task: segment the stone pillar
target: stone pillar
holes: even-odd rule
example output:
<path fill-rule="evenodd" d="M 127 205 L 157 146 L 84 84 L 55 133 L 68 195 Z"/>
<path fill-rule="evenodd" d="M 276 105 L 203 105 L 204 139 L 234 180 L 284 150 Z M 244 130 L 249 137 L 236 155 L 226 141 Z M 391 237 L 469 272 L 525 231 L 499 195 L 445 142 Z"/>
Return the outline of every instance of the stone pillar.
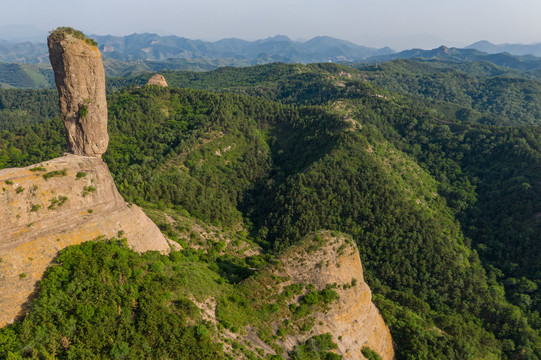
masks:
<path fill-rule="evenodd" d="M 54 72 L 56 85 L 59 93 L 59 101 L 62 119 L 65 125 L 69 151 L 77 155 L 99 157 L 106 151 L 109 139 L 107 129 L 107 109 L 105 85 L 105 76 L 101 54 L 94 41 L 87 38 L 82 32 L 69 28 L 58 28 L 49 35 L 48 39 L 49 57 Z"/>

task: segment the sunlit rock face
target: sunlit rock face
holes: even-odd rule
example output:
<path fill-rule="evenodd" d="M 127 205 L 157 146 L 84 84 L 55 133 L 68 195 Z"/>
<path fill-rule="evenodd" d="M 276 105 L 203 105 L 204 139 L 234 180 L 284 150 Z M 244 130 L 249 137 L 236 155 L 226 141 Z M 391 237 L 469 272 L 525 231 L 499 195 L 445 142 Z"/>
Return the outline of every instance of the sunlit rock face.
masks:
<path fill-rule="evenodd" d="M 155 74 L 148 80 L 146 85 L 157 85 L 163 87 L 167 87 L 168 85 L 165 79 L 162 75 L 158 74 Z"/>
<path fill-rule="evenodd" d="M 170 245 L 156 226 L 139 207 L 126 203 L 118 191 L 107 166 L 101 159 L 101 154 L 105 152 L 108 144 L 107 123 L 107 105 L 105 95 L 105 80 L 101 55 L 97 48 L 80 33 L 72 29 L 59 28 L 48 37 L 51 60 L 59 93 L 62 116 L 65 124 L 70 154 L 23 168 L 0 169 L 0 327 L 13 322 L 19 316 L 24 314 L 39 281 L 61 249 L 92 240 L 115 237 L 126 238 L 129 246 L 135 251 L 142 252 L 152 250 L 166 253 L 170 251 Z"/>
<path fill-rule="evenodd" d="M 140 252 L 155 250 L 165 253 L 170 250 L 168 243 L 157 227 L 138 206 L 127 204 L 117 190 L 106 164 L 100 158 L 79 156 L 71 154 L 24 168 L 0 169 L 0 260 L 0 327 L 12 322 L 19 315 L 24 313 L 24 306 L 47 268 L 62 248 L 103 237 L 126 237 L 131 248 Z"/>
<path fill-rule="evenodd" d="M 100 157 L 107 149 L 109 138 L 107 131 L 107 110 L 105 80 L 105 76 L 101 53 L 97 47 L 90 42 L 69 32 L 62 28 L 58 28 L 48 37 L 49 57 L 54 72 L 56 85 L 59 93 L 59 101 L 62 119 L 65 125 L 69 151 L 77 155 Z"/>

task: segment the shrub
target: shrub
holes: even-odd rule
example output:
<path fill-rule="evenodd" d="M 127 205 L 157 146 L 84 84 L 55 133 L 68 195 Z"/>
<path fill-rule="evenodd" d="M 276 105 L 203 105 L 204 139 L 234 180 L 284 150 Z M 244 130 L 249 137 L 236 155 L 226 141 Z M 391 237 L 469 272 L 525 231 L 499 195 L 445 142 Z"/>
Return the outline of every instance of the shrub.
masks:
<path fill-rule="evenodd" d="M 92 185 L 88 186 L 85 186 L 83 189 L 82 196 L 85 197 L 90 193 L 96 191 L 96 188 Z"/>
<path fill-rule="evenodd" d="M 84 104 L 82 104 L 79 109 L 78 114 L 79 118 L 84 119 L 88 114 L 88 107 Z"/>
<path fill-rule="evenodd" d="M 364 346 L 361 350 L 362 353 L 364 357 L 368 360 L 382 360 L 381 356 L 374 351 L 369 347 L 368 346 Z"/>
<path fill-rule="evenodd" d="M 65 176 L 67 175 L 67 171 L 68 170 L 64 169 L 59 171 L 59 170 L 52 171 L 43 175 L 43 177 L 46 181 L 47 180 L 50 178 L 57 176 Z"/>
<path fill-rule="evenodd" d="M 50 204 L 48 207 L 49 210 L 53 210 L 57 207 L 55 206 L 62 206 L 68 199 L 68 197 L 66 196 L 59 195 L 58 197 L 54 197 L 50 199 Z"/>

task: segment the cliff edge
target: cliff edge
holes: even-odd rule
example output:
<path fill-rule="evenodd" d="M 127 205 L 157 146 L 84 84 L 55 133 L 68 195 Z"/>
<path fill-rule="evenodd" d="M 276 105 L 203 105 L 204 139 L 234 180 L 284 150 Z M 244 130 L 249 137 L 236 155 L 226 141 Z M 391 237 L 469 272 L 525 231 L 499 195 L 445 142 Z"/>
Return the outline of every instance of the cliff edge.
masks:
<path fill-rule="evenodd" d="M 364 359 L 361 351 L 363 347 L 367 346 L 380 355 L 383 360 L 389 360 L 394 359 L 394 352 L 391 334 L 378 310 L 372 301 L 370 288 L 364 281 L 363 270 L 358 250 L 354 242 L 344 235 L 332 236 L 331 232 L 321 232 L 316 235 L 317 240 L 309 239 L 290 249 L 279 258 L 283 266 L 274 273 L 278 276 L 290 278 L 282 284 L 282 288 L 294 283 L 314 284 L 316 290 L 321 290 L 330 285 L 336 284 L 339 298 L 331 303 L 327 311 L 315 315 L 315 324 L 310 335 L 298 336 L 288 336 L 283 346 L 288 350 L 311 336 L 319 334 L 330 333 L 338 346 L 337 353 L 341 355 L 346 359 Z"/>
<path fill-rule="evenodd" d="M 337 234 L 327 231 L 321 231 L 307 237 L 277 257 L 275 264 L 269 266 L 257 276 L 251 278 L 243 283 L 248 292 L 262 299 L 263 307 L 271 308 L 275 299 L 288 298 L 288 302 L 276 308 L 274 318 L 267 326 L 275 334 L 279 336 L 278 345 L 289 354 L 299 345 L 316 335 L 330 334 L 337 347 L 334 351 L 345 359 L 365 359 L 362 353 L 363 348 L 367 347 L 376 352 L 384 360 L 393 360 L 395 356 L 391 334 L 378 310 L 372 301 L 370 288 L 364 281 L 363 271 L 358 250 L 354 242 L 347 235 Z M 247 340 L 261 348 L 268 354 L 274 354 L 275 347 L 271 349 L 257 334 L 262 330 L 248 329 Z M 327 293 L 327 301 L 316 301 L 317 294 Z M 303 318 L 303 308 L 308 317 Z"/>
<path fill-rule="evenodd" d="M 110 237 L 116 236 L 126 237 L 131 248 L 140 252 L 155 250 L 167 253 L 171 248 L 155 224 L 136 205 L 127 205 L 117 190 L 106 164 L 97 158 L 71 155 L 58 158 L 24 168 L 0 169 L 0 227 L 2 234 L 0 241 L 0 327 L 12 322 L 24 311 L 24 304 L 32 293 L 37 283 L 58 252 L 65 247 L 96 239 L 101 236 Z"/>

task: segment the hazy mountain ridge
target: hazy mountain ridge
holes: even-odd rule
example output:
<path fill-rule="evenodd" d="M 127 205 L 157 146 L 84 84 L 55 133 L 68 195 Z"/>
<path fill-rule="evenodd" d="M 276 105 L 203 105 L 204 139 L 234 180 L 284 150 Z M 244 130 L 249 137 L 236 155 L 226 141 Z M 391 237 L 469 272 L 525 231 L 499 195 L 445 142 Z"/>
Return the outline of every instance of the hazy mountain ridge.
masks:
<path fill-rule="evenodd" d="M 176 36 L 163 36 L 147 33 L 122 36 L 107 35 L 103 36 L 93 35 L 105 57 L 122 61 L 141 60 L 163 60 L 172 58 L 209 59 L 232 59 L 246 61 L 243 65 L 247 65 L 273 61 L 294 62 L 351 61 L 360 61 L 370 56 L 392 54 L 393 50 L 387 47 L 380 49 L 357 45 L 351 42 L 324 36 L 319 36 L 305 42 L 294 41 L 286 36 L 278 35 L 264 39 L 254 41 L 250 41 L 233 38 L 220 40 L 213 42 L 194 40 Z M 0 43 L 0 61 L 8 62 L 35 63 L 47 62 L 46 48 L 44 44 L 27 42 L 14 44 L 7 41 Z"/>
<path fill-rule="evenodd" d="M 503 44 L 494 44 L 486 40 L 482 40 L 474 43 L 465 47 L 465 49 L 474 49 L 485 52 L 489 54 L 503 53 L 506 52 L 510 54 L 515 55 L 521 56 L 526 55 L 541 56 L 541 43 L 523 44 L 511 44 L 507 43 Z"/>
<path fill-rule="evenodd" d="M 427 59 L 442 60 L 458 62 L 463 62 L 484 61 L 492 63 L 499 66 L 521 70 L 539 70 L 541 67 L 541 58 L 530 55 L 520 56 L 502 52 L 502 53 L 491 54 L 474 49 L 449 48 L 445 46 L 441 46 L 438 48 L 429 50 L 417 49 L 406 50 L 398 53 L 386 55 L 374 56 L 366 59 L 366 62 L 383 62 L 401 59 Z"/>
<path fill-rule="evenodd" d="M 397 53 L 389 47 L 377 48 L 358 45 L 352 42 L 325 36 L 318 36 L 306 41 L 295 41 L 284 35 L 277 35 L 263 39 L 251 41 L 235 38 L 229 38 L 212 41 L 195 40 L 173 35 L 164 36 L 152 33 L 135 33 L 127 36 L 100 35 L 92 35 L 98 42 L 104 57 L 122 61 L 143 60 L 161 61 L 174 58 L 215 60 L 226 59 L 231 62 L 242 61 L 242 65 L 252 65 L 275 61 L 308 63 L 329 61 L 338 62 L 378 61 L 402 58 L 423 57 L 452 57 L 463 60 L 484 55 L 526 56 L 522 61 L 529 60 L 530 56 L 541 57 L 541 43 L 523 44 L 494 44 L 485 40 L 476 42 L 463 48 L 448 48 L 444 46 L 434 49 L 409 49 Z M 47 55 L 45 43 L 36 42 L 36 35 L 3 40 L 0 32 L 0 61 L 24 63 L 47 63 Z M 441 54 L 442 50 L 447 54 Z"/>
<path fill-rule="evenodd" d="M 294 41 L 283 35 L 279 35 L 254 41 L 249 41 L 233 38 L 209 42 L 174 36 L 162 36 L 146 33 L 129 35 L 124 37 L 106 36 L 94 36 L 105 56 L 118 60 L 163 60 L 171 58 L 229 58 L 247 61 L 251 64 L 278 60 L 286 62 L 290 62 L 347 61 L 358 61 L 370 56 L 393 53 L 394 51 L 388 48 L 377 49 L 364 46 L 360 46 L 348 41 L 333 38 L 326 36 L 319 36 L 305 42 Z"/>

